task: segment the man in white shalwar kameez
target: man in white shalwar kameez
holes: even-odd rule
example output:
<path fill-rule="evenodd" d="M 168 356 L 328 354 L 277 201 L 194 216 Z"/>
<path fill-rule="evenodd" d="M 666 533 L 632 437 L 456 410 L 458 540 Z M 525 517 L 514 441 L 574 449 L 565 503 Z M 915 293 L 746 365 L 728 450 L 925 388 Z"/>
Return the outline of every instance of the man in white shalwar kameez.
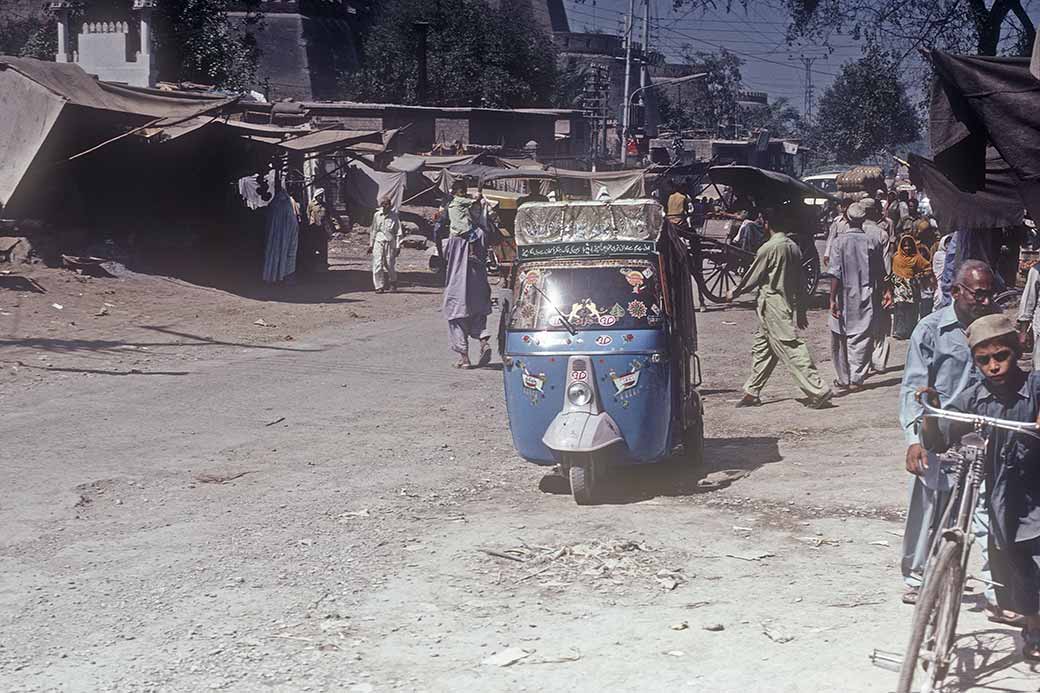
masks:
<path fill-rule="evenodd" d="M 370 230 L 370 242 L 368 251 L 372 256 L 372 270 L 373 282 L 376 293 L 392 292 L 397 290 L 396 259 L 399 251 L 402 233 L 402 227 L 398 214 L 392 209 L 390 197 L 383 197 L 380 201 L 380 208 L 374 213 Z"/>

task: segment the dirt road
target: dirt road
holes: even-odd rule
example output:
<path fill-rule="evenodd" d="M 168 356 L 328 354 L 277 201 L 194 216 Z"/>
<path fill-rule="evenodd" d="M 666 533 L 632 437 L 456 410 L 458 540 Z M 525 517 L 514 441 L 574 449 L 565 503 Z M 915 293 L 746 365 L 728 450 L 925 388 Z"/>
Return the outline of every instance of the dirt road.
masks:
<path fill-rule="evenodd" d="M 896 417 L 897 371 L 876 379 L 876 386 L 825 411 L 804 410 L 788 377 L 777 372 L 760 410 L 733 410 L 748 364 L 754 314 L 745 306 L 709 312 L 700 319 L 707 413 L 707 463 L 695 472 L 658 469 L 622 475 L 616 503 L 586 509 L 536 488 L 542 471 L 519 461 L 512 451 L 497 370 L 453 371 L 434 289 L 418 288 L 404 297 L 352 293 L 350 307 L 369 320 L 339 320 L 344 305 L 331 310 L 322 327 L 295 333 L 292 342 L 238 343 L 210 351 L 189 343 L 157 345 L 131 372 L 112 366 L 120 342 L 73 352 L 45 351 L 50 367 L 27 388 L 15 377 L 4 382 L 0 425 L 6 484 L 0 500 L 0 689 L 15 691 L 198 691 L 381 691 L 522 690 L 892 691 L 896 674 L 870 663 L 872 651 L 901 652 L 912 612 L 899 602 L 898 551 L 907 484 Z M 964 653 L 976 650 L 953 690 L 1037 691 L 1037 676 L 1018 659 L 1014 630 L 986 623 L 974 605 L 962 620 Z M 752 473 L 724 490 L 698 492 L 697 479 L 717 469 L 746 469 Z M 823 314 L 813 314 L 813 351 L 829 378 Z M 42 348 L 11 339 L 0 350 L 34 354 Z"/>

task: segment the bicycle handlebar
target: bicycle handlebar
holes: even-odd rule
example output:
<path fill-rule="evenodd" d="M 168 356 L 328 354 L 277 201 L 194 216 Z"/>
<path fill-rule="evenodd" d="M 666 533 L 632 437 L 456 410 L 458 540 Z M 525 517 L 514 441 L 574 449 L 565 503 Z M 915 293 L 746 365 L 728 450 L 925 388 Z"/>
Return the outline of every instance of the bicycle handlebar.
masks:
<path fill-rule="evenodd" d="M 1035 422 L 1026 422 L 1007 420 L 962 412 L 940 409 L 923 402 L 924 416 L 945 419 L 980 426 L 986 425 L 1029 435 L 1040 440 L 1040 426 Z"/>

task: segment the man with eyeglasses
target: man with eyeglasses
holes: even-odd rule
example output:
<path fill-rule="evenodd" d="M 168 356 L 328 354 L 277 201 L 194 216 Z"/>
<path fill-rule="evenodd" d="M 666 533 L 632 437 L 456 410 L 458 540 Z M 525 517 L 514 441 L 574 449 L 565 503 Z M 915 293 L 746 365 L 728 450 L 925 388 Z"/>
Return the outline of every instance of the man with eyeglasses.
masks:
<path fill-rule="evenodd" d="M 952 479 L 943 471 L 940 458 L 921 447 L 916 424 L 923 410 L 915 395 L 922 388 L 931 388 L 938 393 L 940 404 L 944 407 L 979 379 L 966 338 L 966 330 L 976 319 L 995 312 L 993 301 L 997 286 L 993 270 L 982 261 L 968 260 L 959 266 L 951 292 L 953 303 L 923 318 L 914 329 L 909 344 L 900 392 L 901 403 L 900 418 L 907 444 L 906 470 L 914 476 L 903 541 L 902 572 L 906 588 L 902 601 L 911 605 L 916 602 L 931 541 L 952 487 Z M 984 564 L 983 577 L 988 577 L 988 554 L 986 542 L 989 522 L 981 503 L 975 518 L 975 534 L 980 537 Z M 986 589 L 991 619 L 1006 623 L 1012 616 L 998 609 L 992 586 Z"/>

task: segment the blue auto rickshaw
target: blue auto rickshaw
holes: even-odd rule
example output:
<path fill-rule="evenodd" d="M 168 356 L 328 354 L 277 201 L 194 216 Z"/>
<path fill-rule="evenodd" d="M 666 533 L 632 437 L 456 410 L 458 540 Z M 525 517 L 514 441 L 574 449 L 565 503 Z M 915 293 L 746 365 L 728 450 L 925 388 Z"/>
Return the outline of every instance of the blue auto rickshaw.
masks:
<path fill-rule="evenodd" d="M 536 464 L 560 466 L 577 504 L 593 504 L 601 497 L 602 481 L 611 466 L 657 463 L 681 452 L 681 459 L 696 464 L 703 456 L 703 405 L 697 388 L 700 382 L 696 324 L 687 247 L 666 222 L 661 205 L 652 199 L 612 201 L 536 202 L 520 206 L 516 219 L 517 262 L 513 269 L 512 296 L 503 305 L 499 334 L 507 409 L 514 445 L 521 457 Z"/>

